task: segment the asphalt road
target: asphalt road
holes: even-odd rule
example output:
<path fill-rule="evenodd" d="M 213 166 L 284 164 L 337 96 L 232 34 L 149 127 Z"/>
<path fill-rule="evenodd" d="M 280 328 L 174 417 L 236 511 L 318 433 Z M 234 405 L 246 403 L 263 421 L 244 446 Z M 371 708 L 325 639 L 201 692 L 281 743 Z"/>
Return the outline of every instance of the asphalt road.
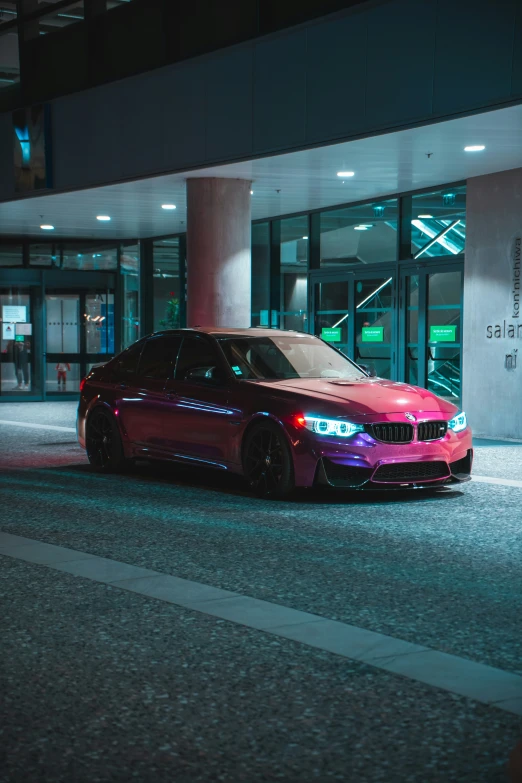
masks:
<path fill-rule="evenodd" d="M 2 615 L 2 753 L 6 753 L 0 780 L 85 781 L 261 781 L 268 780 L 425 781 L 503 781 L 507 755 L 521 731 L 520 718 L 462 697 L 317 650 L 140 596 L 2 556 L 0 560 Z M 127 475 L 99 476 L 91 471 L 71 432 L 22 428 L 0 424 L 0 529 L 11 533 L 130 563 L 341 621 L 522 675 L 520 604 L 522 592 L 522 487 L 477 483 L 439 493 L 383 493 L 363 495 L 305 491 L 289 502 L 269 502 L 250 497 L 238 478 L 168 466 L 142 465 Z M 0 405 L 0 419 L 74 427 L 73 403 Z M 517 478 L 518 445 L 480 444 L 475 470 L 499 478 Z"/>

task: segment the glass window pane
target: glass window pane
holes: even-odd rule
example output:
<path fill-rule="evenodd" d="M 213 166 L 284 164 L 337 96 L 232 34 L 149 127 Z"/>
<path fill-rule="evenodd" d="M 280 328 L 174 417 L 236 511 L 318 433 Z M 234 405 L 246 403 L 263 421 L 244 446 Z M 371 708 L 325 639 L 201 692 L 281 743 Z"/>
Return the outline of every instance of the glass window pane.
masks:
<path fill-rule="evenodd" d="M 144 341 L 140 341 L 131 346 L 117 357 L 111 367 L 112 370 L 116 376 L 123 375 L 132 375 L 137 372 L 138 364 L 144 345 Z"/>
<path fill-rule="evenodd" d="M 406 278 L 406 305 L 407 309 L 406 316 L 406 382 L 417 385 L 419 381 L 418 352 L 419 294 L 419 275 L 411 275 Z"/>
<path fill-rule="evenodd" d="M 252 224 L 252 306 L 252 326 L 270 326 L 269 312 L 270 306 L 270 224 L 266 223 Z"/>
<path fill-rule="evenodd" d="M 466 225 L 466 186 L 455 188 L 450 188 L 431 193 L 412 196 L 412 257 L 427 260 L 431 257 L 459 255 L 465 251 Z"/>
<path fill-rule="evenodd" d="M 29 289 L 9 288 L 11 289 L 0 289 L 0 326 L 1 330 L 0 353 L 0 395 L 22 395 L 36 391 L 34 380 L 34 358 L 32 348 L 33 333 L 32 310 L 32 304 Z"/>
<path fill-rule="evenodd" d="M 31 244 L 29 247 L 29 263 L 33 266 L 58 267 L 60 266 L 60 247 L 56 244 Z"/>
<path fill-rule="evenodd" d="M 309 219 L 307 215 L 281 220 L 280 270 L 281 274 L 281 299 L 280 328 L 308 332 L 308 282 L 307 278 L 309 249 L 309 239 L 308 235 Z"/>
<path fill-rule="evenodd" d="M 334 344 L 337 349 L 349 354 L 348 337 L 349 316 L 348 309 L 348 281 L 336 281 L 334 282 L 323 282 L 315 284 L 315 323 L 314 328 L 315 334 L 325 340 Z"/>
<path fill-rule="evenodd" d="M 427 385 L 428 389 L 458 404 L 461 396 L 461 319 L 462 272 L 455 271 L 430 274 L 428 282 L 428 312 Z"/>
<path fill-rule="evenodd" d="M 0 36 L 0 89 L 9 87 L 18 82 L 20 77 L 18 38 L 16 29 Z M 16 19 L 17 15 L 15 2 L 10 2 L 2 5 L 2 21 L 8 22 Z"/>
<path fill-rule="evenodd" d="M 56 292 L 46 294 L 46 351 L 53 354 L 68 353 L 79 353 L 80 349 L 80 298 L 78 294 L 65 294 Z"/>
<path fill-rule="evenodd" d="M 138 372 L 139 377 L 164 381 L 171 377 L 175 361 L 178 353 L 181 340 L 181 336 L 176 335 L 165 337 L 155 337 L 147 341 L 141 354 Z"/>
<path fill-rule="evenodd" d="M 64 243 L 63 250 L 62 268 L 69 270 L 96 271 L 115 271 L 117 268 L 117 247 L 114 245 L 107 245 L 94 242 L 92 243 Z"/>
<path fill-rule="evenodd" d="M 0 266 L 6 267 L 21 266 L 23 265 L 23 250 L 21 245 L 0 245 Z"/>
<path fill-rule="evenodd" d="M 178 236 L 168 239 L 153 241 L 153 317 L 154 331 L 165 329 L 176 329 L 181 327 L 180 304 L 184 289 L 184 283 L 180 279 L 180 241 Z"/>
<path fill-rule="evenodd" d="M 136 341 L 140 336 L 140 317 L 139 310 L 140 306 L 139 291 L 140 249 L 139 243 L 121 246 L 120 269 L 122 284 L 122 347 L 127 347 Z"/>
<path fill-rule="evenodd" d="M 176 367 L 176 380 L 185 380 L 188 374 L 192 371 L 202 368 L 208 369 L 211 367 L 221 366 L 222 362 L 217 350 L 205 339 L 194 337 L 184 337 Z"/>
<path fill-rule="evenodd" d="M 79 392 L 80 374 L 80 363 L 71 363 L 64 361 L 53 362 L 46 362 L 46 394 L 70 393 Z"/>
<path fill-rule="evenodd" d="M 80 22 L 84 20 L 84 0 L 73 0 L 70 5 L 53 10 L 52 5 L 59 0 L 39 0 L 39 7 L 48 7 L 48 13 L 39 19 L 39 31 L 40 35 L 46 35 L 57 31 L 72 24 Z"/>
<path fill-rule="evenodd" d="M 86 353 L 113 354 L 115 349 L 114 340 L 114 296 L 113 292 L 93 293 L 87 292 L 85 299 L 85 308 L 84 319 L 86 346 Z"/>
<path fill-rule="evenodd" d="M 397 254 L 397 199 L 322 212 L 320 216 L 320 263 L 322 268 L 341 268 L 351 265 L 382 263 L 395 261 Z"/>
<path fill-rule="evenodd" d="M 364 367 L 371 376 L 390 378 L 392 371 L 392 364 L 391 360 L 392 352 L 393 326 L 392 308 L 393 300 L 393 278 L 389 277 L 361 279 L 355 281 L 355 299 L 356 315 L 355 319 L 356 339 L 356 362 Z"/>

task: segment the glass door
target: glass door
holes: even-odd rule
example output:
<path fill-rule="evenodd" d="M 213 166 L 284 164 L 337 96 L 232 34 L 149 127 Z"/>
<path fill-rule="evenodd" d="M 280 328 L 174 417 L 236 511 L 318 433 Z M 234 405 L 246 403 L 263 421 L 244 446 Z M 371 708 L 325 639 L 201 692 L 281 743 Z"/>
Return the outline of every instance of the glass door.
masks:
<path fill-rule="evenodd" d="M 312 307 L 314 334 L 331 343 L 345 354 L 351 355 L 350 346 L 349 331 L 351 326 L 349 318 L 349 281 L 347 277 L 334 279 L 330 278 L 314 280 L 313 288 Z"/>
<path fill-rule="evenodd" d="M 35 348 L 35 340 L 38 336 L 35 332 L 34 326 L 37 319 L 36 315 L 38 295 L 35 289 L 12 286 L 0 289 L 0 397 L 11 397 L 23 399 L 32 398 L 41 394 L 38 363 L 36 358 L 39 347 Z"/>
<path fill-rule="evenodd" d="M 426 388 L 458 405 L 461 399 L 461 346 L 463 267 L 459 264 L 411 269 L 403 273 L 401 284 L 401 364 L 402 376 L 406 382 Z"/>
<path fill-rule="evenodd" d="M 461 326 L 462 304 L 462 270 L 438 271 L 428 274 L 427 287 L 428 300 L 427 305 L 427 389 L 459 405 L 461 398 Z"/>
<path fill-rule="evenodd" d="M 361 278 L 355 277 L 355 359 L 357 363 L 365 368 L 370 375 L 385 378 L 393 378 L 393 341 L 394 337 L 393 276 Z"/>
<path fill-rule="evenodd" d="M 80 363 L 80 297 L 78 293 L 50 291 L 45 295 L 46 331 L 45 371 L 45 396 L 53 396 L 78 390 L 81 372 Z"/>
<path fill-rule="evenodd" d="M 103 363 L 113 356 L 115 351 L 114 318 L 114 292 L 110 290 L 51 290 L 47 289 L 45 298 L 46 347 L 45 354 L 45 396 L 77 395 L 81 378 L 90 370 L 93 365 Z"/>
<path fill-rule="evenodd" d="M 313 326 L 314 334 L 329 342 L 366 369 L 370 375 L 395 379 L 395 344 L 396 336 L 395 280 L 394 274 L 386 272 L 374 274 L 351 272 L 340 275 L 311 275 Z"/>

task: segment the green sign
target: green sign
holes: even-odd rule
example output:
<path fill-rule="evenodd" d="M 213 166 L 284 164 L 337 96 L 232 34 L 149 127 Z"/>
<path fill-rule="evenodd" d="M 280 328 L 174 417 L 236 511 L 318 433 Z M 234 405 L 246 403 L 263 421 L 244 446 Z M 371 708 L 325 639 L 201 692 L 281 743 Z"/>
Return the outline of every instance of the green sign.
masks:
<path fill-rule="evenodd" d="M 442 326 L 436 325 L 434 326 L 430 326 L 430 342 L 456 342 L 456 325 L 448 325 Z"/>
<path fill-rule="evenodd" d="M 362 342 L 384 342 L 384 327 L 362 327 Z"/>
<path fill-rule="evenodd" d="M 20 342 L 24 342 L 25 338 L 24 335 L 16 335 L 15 337 L 15 341 Z"/>
<path fill-rule="evenodd" d="M 342 338 L 341 337 L 341 328 L 337 328 L 333 327 L 334 328 L 322 328 L 321 333 L 321 338 L 326 341 L 335 342 L 340 342 Z"/>

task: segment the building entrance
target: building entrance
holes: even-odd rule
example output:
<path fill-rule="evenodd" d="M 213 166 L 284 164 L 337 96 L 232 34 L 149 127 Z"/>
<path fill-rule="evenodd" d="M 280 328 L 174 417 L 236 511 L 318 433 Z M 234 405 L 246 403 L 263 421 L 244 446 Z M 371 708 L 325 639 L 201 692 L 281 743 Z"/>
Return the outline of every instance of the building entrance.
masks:
<path fill-rule="evenodd" d="M 329 342 L 366 369 L 373 376 L 408 382 L 426 388 L 456 404 L 461 400 L 461 338 L 463 274 L 463 263 L 403 267 L 399 273 L 393 268 L 369 272 L 360 270 L 333 274 L 311 272 L 310 276 L 311 308 L 313 333 Z"/>
<path fill-rule="evenodd" d="M 0 347 L 0 399 L 41 400 L 67 396 L 73 399 L 78 395 L 80 381 L 93 365 L 107 361 L 115 352 L 115 293 L 113 287 L 57 288 L 34 284 L 26 286 L 11 286 L 0 289 L 1 342 Z"/>

